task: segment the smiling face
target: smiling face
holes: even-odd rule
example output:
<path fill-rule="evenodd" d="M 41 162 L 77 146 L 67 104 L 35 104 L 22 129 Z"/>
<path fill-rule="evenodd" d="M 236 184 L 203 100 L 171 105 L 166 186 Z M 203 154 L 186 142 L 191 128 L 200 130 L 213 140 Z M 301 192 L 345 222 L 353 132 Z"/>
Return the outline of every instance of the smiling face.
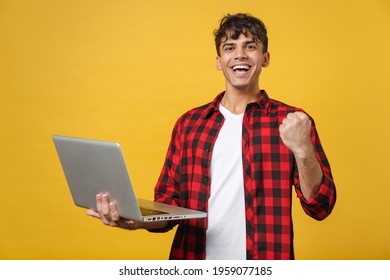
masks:
<path fill-rule="evenodd" d="M 268 66 L 270 57 L 268 52 L 263 52 L 263 46 L 251 33 L 247 33 L 247 35 L 241 34 L 237 39 L 233 39 L 229 36 L 224 42 L 221 42 L 220 49 L 220 54 L 216 60 L 216 68 L 223 71 L 225 77 L 226 91 L 228 92 L 233 90 L 243 92 L 259 92 L 259 79 L 262 68 Z"/>

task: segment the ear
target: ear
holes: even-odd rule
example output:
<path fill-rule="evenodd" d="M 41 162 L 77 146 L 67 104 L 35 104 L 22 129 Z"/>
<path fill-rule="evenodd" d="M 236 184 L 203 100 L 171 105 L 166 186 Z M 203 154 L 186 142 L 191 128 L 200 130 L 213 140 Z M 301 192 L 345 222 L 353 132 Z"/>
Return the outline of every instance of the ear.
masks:
<path fill-rule="evenodd" d="M 216 69 L 218 70 L 222 70 L 221 61 L 220 62 L 221 59 L 218 55 L 216 58 Z"/>
<path fill-rule="evenodd" d="M 264 56 L 262 65 L 263 67 L 267 67 L 269 65 L 270 61 L 270 53 L 268 52 L 264 53 L 263 56 Z"/>

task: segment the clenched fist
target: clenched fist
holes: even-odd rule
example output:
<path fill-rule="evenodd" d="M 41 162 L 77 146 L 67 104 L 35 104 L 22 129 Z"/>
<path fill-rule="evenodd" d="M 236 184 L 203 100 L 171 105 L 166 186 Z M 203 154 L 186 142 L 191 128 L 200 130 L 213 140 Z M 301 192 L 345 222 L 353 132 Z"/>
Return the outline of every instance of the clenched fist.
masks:
<path fill-rule="evenodd" d="M 283 142 L 288 149 L 297 157 L 306 157 L 308 153 L 312 152 L 313 146 L 310 138 L 311 122 L 307 115 L 302 112 L 296 112 L 292 113 L 288 113 L 286 118 L 283 120 L 281 125 L 279 126 L 280 136 Z"/>

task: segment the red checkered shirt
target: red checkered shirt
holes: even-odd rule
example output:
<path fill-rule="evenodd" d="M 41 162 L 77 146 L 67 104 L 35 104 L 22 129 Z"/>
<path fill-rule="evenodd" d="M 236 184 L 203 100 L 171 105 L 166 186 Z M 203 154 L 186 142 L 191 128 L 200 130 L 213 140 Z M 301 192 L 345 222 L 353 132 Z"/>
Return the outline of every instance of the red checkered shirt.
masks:
<path fill-rule="evenodd" d="M 292 198 L 292 186 L 295 186 L 296 193 L 305 212 L 314 219 L 321 220 L 327 217 L 332 211 L 336 198 L 336 193 L 329 163 L 322 147 L 312 119 L 311 136 L 323 174 L 323 178 L 318 193 L 309 200 L 305 200 L 300 189 L 298 172 L 294 156 L 282 142 L 279 133 L 279 126 L 288 113 L 302 110 L 269 98 L 267 92 L 263 91 L 258 101 L 247 105 L 243 118 L 242 151 L 246 222 L 246 243 L 247 259 L 294 259 L 293 240 L 293 229 L 291 208 Z M 155 201 L 207 212 L 210 192 L 210 165 L 213 146 L 225 119 L 219 111 L 219 103 L 225 93 L 221 93 L 209 104 L 190 110 L 178 119 L 175 125 L 163 168 L 155 189 Z M 178 224 L 169 259 L 205 259 L 207 219 L 191 219 L 170 222 L 166 228 L 154 231 L 168 231 Z"/>

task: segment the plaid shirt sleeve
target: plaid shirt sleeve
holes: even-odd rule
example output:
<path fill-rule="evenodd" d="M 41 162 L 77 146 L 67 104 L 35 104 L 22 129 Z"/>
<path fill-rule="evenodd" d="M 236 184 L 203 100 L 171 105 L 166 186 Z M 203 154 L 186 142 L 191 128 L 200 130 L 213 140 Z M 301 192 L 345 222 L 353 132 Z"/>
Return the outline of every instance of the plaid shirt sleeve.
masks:
<path fill-rule="evenodd" d="M 296 169 L 294 175 L 294 184 L 296 188 L 297 195 L 304 210 L 309 216 L 317 220 L 323 220 L 331 213 L 333 208 L 335 204 L 336 196 L 336 191 L 331 171 L 330 165 L 328 161 L 320 141 L 320 139 L 315 126 L 314 120 L 310 118 L 312 122 L 311 133 L 311 139 L 313 144 L 315 148 L 317 160 L 319 161 L 323 174 L 323 178 L 318 191 L 316 195 L 312 198 L 308 200 L 305 199 L 300 189 L 299 180 L 299 175 Z"/>
<path fill-rule="evenodd" d="M 181 121 L 186 116 L 182 116 L 176 123 L 172 132 L 171 139 L 168 149 L 163 167 L 155 189 L 155 201 L 175 206 L 179 206 L 182 207 L 180 189 L 180 162 L 181 146 L 180 137 Z M 149 231 L 156 232 L 165 232 L 170 230 L 180 222 L 178 221 L 171 221 L 165 228 L 161 229 L 155 229 Z"/>

